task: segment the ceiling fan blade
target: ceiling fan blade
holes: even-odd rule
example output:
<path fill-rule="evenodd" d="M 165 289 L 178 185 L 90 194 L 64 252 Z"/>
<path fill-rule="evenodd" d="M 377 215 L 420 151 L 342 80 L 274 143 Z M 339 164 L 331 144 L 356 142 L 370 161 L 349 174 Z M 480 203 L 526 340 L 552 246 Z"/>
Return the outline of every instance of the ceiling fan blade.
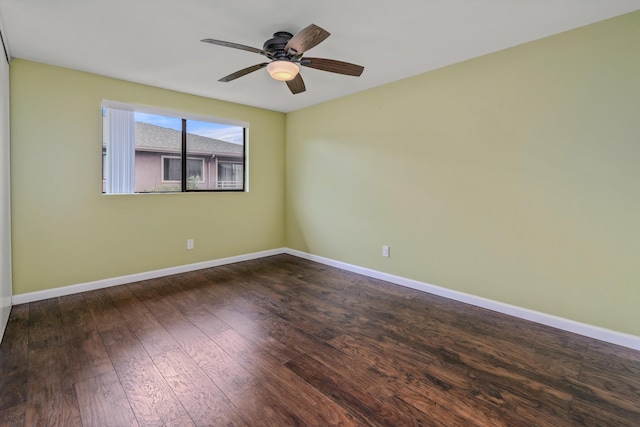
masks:
<path fill-rule="evenodd" d="M 297 94 L 306 91 L 306 88 L 303 80 L 300 74 L 297 74 L 295 78 L 286 82 L 287 85 L 292 93 L 293 94 Z"/>
<path fill-rule="evenodd" d="M 267 63 L 263 63 L 254 65 L 241 70 L 235 72 L 218 80 L 218 81 L 223 82 L 229 82 L 243 76 L 263 68 L 269 64 Z"/>
<path fill-rule="evenodd" d="M 330 59 L 318 58 L 309 58 L 305 57 L 300 62 L 301 65 L 312 68 L 324 71 L 353 76 L 360 76 L 365 68 L 355 64 Z"/>
<path fill-rule="evenodd" d="M 221 46 L 233 48 L 247 51 L 260 54 L 266 56 L 266 52 L 260 49 L 259 49 L 244 45 L 225 41 L 213 39 L 204 39 L 200 41 L 203 42 Z"/>
<path fill-rule="evenodd" d="M 313 24 L 311 24 L 300 31 L 289 40 L 285 47 L 285 52 L 292 54 L 295 56 L 300 54 L 316 46 L 330 36 L 330 33 L 323 29 Z"/>

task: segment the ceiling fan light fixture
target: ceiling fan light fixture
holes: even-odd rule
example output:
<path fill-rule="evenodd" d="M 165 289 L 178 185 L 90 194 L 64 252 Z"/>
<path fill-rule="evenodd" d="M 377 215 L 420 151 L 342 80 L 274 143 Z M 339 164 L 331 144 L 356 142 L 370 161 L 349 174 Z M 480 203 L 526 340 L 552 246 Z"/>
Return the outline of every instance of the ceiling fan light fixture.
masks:
<path fill-rule="evenodd" d="M 289 81 L 294 79 L 297 75 L 299 71 L 298 65 L 292 62 L 285 60 L 275 60 L 267 65 L 267 70 L 272 78 L 276 80 L 283 81 Z"/>

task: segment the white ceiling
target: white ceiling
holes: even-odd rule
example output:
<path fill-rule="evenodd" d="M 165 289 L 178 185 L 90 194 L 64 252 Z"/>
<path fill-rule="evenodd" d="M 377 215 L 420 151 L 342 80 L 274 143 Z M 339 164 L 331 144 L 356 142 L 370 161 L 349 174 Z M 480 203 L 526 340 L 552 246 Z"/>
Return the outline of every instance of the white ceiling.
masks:
<path fill-rule="evenodd" d="M 640 9 L 640 0 L 276 0 L 0 0 L 3 35 L 12 57 L 27 59 L 193 94 L 285 112 L 291 111 L 550 35 Z M 201 43 L 202 38 L 220 39 L 258 48 L 277 31 L 297 32 L 313 22 L 333 35 L 308 52 L 308 56 L 341 60 L 365 66 L 365 71 L 359 78 L 302 68 L 307 91 L 293 96 L 284 83 L 272 80 L 263 69 L 228 83 L 219 83 L 217 79 L 240 69 L 263 62 L 265 58 L 254 53 Z"/>

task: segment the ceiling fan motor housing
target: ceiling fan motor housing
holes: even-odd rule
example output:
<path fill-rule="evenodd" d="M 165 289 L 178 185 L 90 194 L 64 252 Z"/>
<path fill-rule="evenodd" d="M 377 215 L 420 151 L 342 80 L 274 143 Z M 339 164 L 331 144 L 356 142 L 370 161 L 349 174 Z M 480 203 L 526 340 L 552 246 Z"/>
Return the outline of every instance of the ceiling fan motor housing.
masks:
<path fill-rule="evenodd" d="M 268 53 L 268 58 L 276 60 L 290 60 L 292 56 L 285 51 L 285 47 L 289 41 L 294 35 L 288 32 L 281 31 L 273 34 L 273 38 L 266 41 L 263 46 L 263 50 Z"/>

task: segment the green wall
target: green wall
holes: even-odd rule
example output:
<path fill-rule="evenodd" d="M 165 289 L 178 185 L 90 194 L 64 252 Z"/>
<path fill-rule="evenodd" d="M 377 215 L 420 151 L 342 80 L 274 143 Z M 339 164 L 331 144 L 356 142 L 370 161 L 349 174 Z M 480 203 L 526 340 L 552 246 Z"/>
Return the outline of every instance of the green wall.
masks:
<path fill-rule="evenodd" d="M 284 114 L 165 90 L 17 59 L 10 65 L 11 109 L 11 150 L 13 295 L 260 251 L 284 246 Z M 106 196 L 101 194 L 101 103 L 103 99 L 139 104 L 250 123 L 249 138 L 249 167 L 250 189 L 248 193 L 155 194 Z M 186 251 L 187 238 L 195 238 L 195 251 Z"/>
<path fill-rule="evenodd" d="M 288 114 L 286 125 L 286 219 L 287 247 L 605 328 L 640 336 L 640 85 L 640 13 L 633 13 Z M 391 258 L 380 256 L 383 243 L 391 246 Z"/>

